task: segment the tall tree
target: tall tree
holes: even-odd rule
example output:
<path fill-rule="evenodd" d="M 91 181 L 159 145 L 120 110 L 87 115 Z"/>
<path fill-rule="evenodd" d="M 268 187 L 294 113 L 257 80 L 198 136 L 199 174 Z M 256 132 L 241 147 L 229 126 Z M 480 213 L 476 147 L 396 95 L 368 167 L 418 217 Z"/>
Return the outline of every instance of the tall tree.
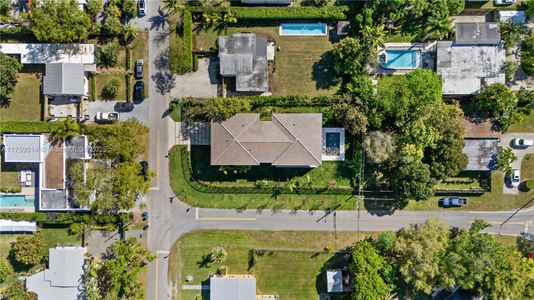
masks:
<path fill-rule="evenodd" d="M 39 231 L 34 234 L 26 235 L 19 235 L 12 246 L 10 251 L 10 255 L 12 255 L 16 261 L 22 264 L 31 266 L 35 265 L 39 263 L 43 260 L 46 255 L 46 244 L 43 236 Z"/>
<path fill-rule="evenodd" d="M 135 197 L 139 194 L 146 194 L 149 187 L 149 181 L 144 179 L 144 178 L 141 174 L 141 165 L 136 162 L 121 162 L 113 172 L 113 180 L 112 184 L 113 192 L 117 195 L 117 199 L 113 202 L 115 206 L 113 209 L 123 210 L 132 208 L 135 203 Z"/>
<path fill-rule="evenodd" d="M 186 1 L 182 0 L 163 0 L 163 5 L 165 9 L 169 14 L 173 15 L 180 11 L 184 9 L 186 5 Z"/>
<path fill-rule="evenodd" d="M 368 158 L 376 164 L 382 163 L 390 159 L 394 153 L 395 149 L 395 140 L 393 135 L 391 134 L 379 131 L 372 131 L 365 137 L 364 142 L 364 148 Z"/>
<path fill-rule="evenodd" d="M 382 274 L 384 269 L 390 267 L 384 258 L 380 256 L 377 250 L 370 241 L 362 241 L 355 244 L 352 254 L 352 259 L 350 265 L 350 269 L 353 279 L 353 289 L 352 298 L 359 300 L 361 299 L 370 300 L 374 299 L 379 300 L 386 298 L 389 294 L 391 292 Z"/>
<path fill-rule="evenodd" d="M 92 23 L 90 16 L 86 13 L 79 9 L 78 5 L 75 1 L 45 0 L 34 6 L 31 14 L 28 15 L 31 30 L 38 40 L 43 42 L 66 43 L 77 41 L 81 41 L 87 39 Z"/>
<path fill-rule="evenodd" d="M 403 280 L 409 285 L 414 293 L 423 292 L 429 294 L 438 286 L 441 274 L 440 265 L 449 245 L 449 226 L 437 219 L 428 219 L 425 223 L 411 226 L 405 227 L 398 232 L 395 248 L 395 263 L 398 267 Z"/>
<path fill-rule="evenodd" d="M 22 69 L 22 65 L 18 61 L 16 58 L 8 56 L 1 52 L 0 53 L 0 106 L 6 107 L 10 104 L 11 95 L 15 89 L 17 82 L 17 73 Z"/>
<path fill-rule="evenodd" d="M 413 162 L 405 164 L 401 164 L 393 175 L 392 178 L 392 188 L 402 199 L 409 199 L 424 200 L 429 198 L 434 195 L 434 187 L 435 181 L 431 176 L 428 165 L 424 164 L 418 160 L 414 160 Z"/>
<path fill-rule="evenodd" d="M 339 77 L 351 77 L 356 75 L 360 75 L 365 73 L 364 67 L 365 58 L 367 54 L 358 40 L 351 37 L 340 40 L 340 42 L 335 44 L 332 50 L 333 60 L 334 69 Z"/>
<path fill-rule="evenodd" d="M 362 105 L 361 100 L 357 97 L 353 97 L 349 95 L 344 95 L 338 102 L 334 104 L 332 110 L 334 115 L 339 122 L 342 123 L 346 130 L 353 134 L 362 134 L 366 132 L 368 124 L 368 121 L 366 116 L 362 110 Z"/>

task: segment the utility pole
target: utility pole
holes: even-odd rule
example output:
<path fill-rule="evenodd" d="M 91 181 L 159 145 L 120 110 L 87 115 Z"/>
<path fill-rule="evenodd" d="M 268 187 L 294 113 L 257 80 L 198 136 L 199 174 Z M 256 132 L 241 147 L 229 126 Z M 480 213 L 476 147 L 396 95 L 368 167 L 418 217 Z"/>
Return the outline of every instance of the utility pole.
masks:
<path fill-rule="evenodd" d="M 501 231 L 504 224 L 506 223 L 516 215 L 519 211 L 527 206 L 533 201 L 534 201 L 534 197 L 533 197 L 522 206 L 519 208 L 510 216 L 504 221 L 500 224 L 499 229 L 499 235 L 501 235 Z"/>

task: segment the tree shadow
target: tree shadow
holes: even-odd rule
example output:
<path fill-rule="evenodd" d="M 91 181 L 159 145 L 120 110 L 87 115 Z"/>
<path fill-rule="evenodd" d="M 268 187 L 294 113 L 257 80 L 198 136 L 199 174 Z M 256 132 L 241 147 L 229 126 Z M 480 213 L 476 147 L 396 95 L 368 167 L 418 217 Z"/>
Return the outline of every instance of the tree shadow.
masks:
<path fill-rule="evenodd" d="M 384 193 L 374 195 L 367 195 L 365 196 L 363 205 L 368 212 L 373 215 L 378 216 L 392 215 L 396 210 L 404 208 L 408 203 L 408 199 L 403 199 L 391 193 L 384 195 Z"/>
<path fill-rule="evenodd" d="M 166 42 L 170 35 L 170 31 L 166 30 L 164 31 L 157 31 L 152 39 L 152 42 L 158 46 Z"/>
<path fill-rule="evenodd" d="M 154 61 L 154 64 L 157 70 L 159 71 L 168 70 L 169 68 L 169 49 L 166 49 L 158 54 Z"/>
<path fill-rule="evenodd" d="M 165 12 L 160 8 L 162 7 L 158 7 L 158 14 L 149 18 L 150 26 L 150 30 L 154 30 L 165 29 L 166 24 L 168 24 L 168 20 L 169 14 Z"/>
<path fill-rule="evenodd" d="M 152 80 L 154 80 L 156 85 L 156 91 L 162 95 L 164 95 L 168 93 L 175 87 L 176 83 L 174 74 L 167 72 L 162 72 L 160 71 L 153 75 L 152 76 Z"/>
<path fill-rule="evenodd" d="M 12 267 L 15 273 L 19 273 L 26 272 L 30 271 L 33 266 L 32 265 L 28 265 L 18 262 L 15 257 L 15 253 L 14 252 L 10 250 L 8 255 L 7 259 Z"/>
<path fill-rule="evenodd" d="M 202 256 L 201 260 L 197 262 L 198 267 L 201 268 L 210 268 L 211 264 L 213 261 L 211 254 L 207 254 L 203 256 Z"/>
<path fill-rule="evenodd" d="M 320 60 L 314 63 L 312 70 L 312 78 L 316 83 L 316 89 L 320 90 L 323 89 L 329 89 L 337 84 L 337 78 L 335 72 L 333 68 L 333 54 L 329 51 L 322 54 Z"/>

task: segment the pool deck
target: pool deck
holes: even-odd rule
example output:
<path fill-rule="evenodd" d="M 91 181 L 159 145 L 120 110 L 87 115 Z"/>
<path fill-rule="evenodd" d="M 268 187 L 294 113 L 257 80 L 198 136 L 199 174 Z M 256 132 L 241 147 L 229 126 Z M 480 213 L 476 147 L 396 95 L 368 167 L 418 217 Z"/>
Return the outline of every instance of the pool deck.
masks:
<path fill-rule="evenodd" d="M 385 75 L 403 75 L 411 72 L 417 69 L 429 69 L 435 71 L 435 67 L 434 58 L 424 58 L 431 53 L 435 53 L 436 49 L 436 43 L 434 40 L 433 42 L 423 43 L 411 43 L 407 42 L 403 43 L 385 43 L 383 49 L 382 47 L 378 49 L 378 53 L 387 50 L 420 50 L 422 55 L 421 60 L 422 60 L 422 64 L 420 68 L 398 69 L 388 69 L 381 67 L 379 63 L 376 64 L 375 73 Z"/>

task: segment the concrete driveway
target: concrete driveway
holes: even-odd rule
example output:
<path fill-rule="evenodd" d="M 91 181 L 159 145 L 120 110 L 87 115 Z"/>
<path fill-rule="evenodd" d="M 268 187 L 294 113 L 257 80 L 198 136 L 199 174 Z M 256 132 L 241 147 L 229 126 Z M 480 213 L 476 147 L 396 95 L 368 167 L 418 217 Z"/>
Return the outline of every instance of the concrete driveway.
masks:
<path fill-rule="evenodd" d="M 89 121 L 94 121 L 97 112 L 119 112 L 119 117 L 121 121 L 124 121 L 133 118 L 137 119 L 138 121 L 147 126 L 149 125 L 149 111 L 150 101 L 146 99 L 142 102 L 138 104 L 134 104 L 134 110 L 126 112 L 124 111 L 119 111 L 116 109 L 119 102 L 123 101 L 101 101 L 85 102 L 85 109 L 82 115 L 89 115 Z"/>
<path fill-rule="evenodd" d="M 512 140 L 516 138 L 534 139 L 534 133 L 508 133 L 503 135 L 500 139 L 499 145 L 503 148 L 509 148 L 513 149 L 514 154 L 517 156 L 517 160 L 512 163 L 512 168 L 516 168 L 521 170 L 521 164 L 524 157 L 528 154 L 534 154 L 534 146 L 526 148 L 516 148 L 512 146 Z M 503 190 L 503 194 L 518 194 L 519 192 L 518 187 L 512 187 L 509 182 L 508 178 L 505 178 Z M 521 182 L 525 179 L 521 178 Z"/>

